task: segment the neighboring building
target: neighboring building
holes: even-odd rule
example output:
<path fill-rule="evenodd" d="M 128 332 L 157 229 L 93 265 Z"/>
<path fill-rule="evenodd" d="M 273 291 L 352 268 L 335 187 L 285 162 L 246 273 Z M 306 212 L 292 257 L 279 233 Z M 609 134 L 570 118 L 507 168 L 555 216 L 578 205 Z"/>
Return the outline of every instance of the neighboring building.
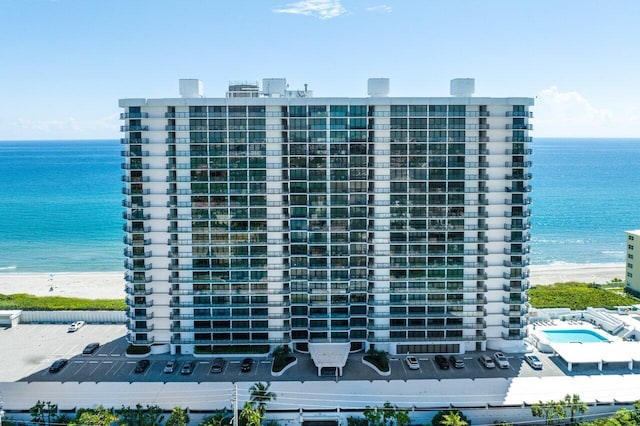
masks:
<path fill-rule="evenodd" d="M 626 231 L 627 239 L 626 262 L 626 286 L 635 295 L 640 296 L 640 230 L 635 230 L 631 231 Z"/>
<path fill-rule="evenodd" d="M 140 345 L 158 344 L 155 350 L 182 354 L 228 345 L 288 345 L 300 351 L 310 350 L 317 365 L 328 365 L 349 351 L 374 347 L 393 353 L 459 353 L 490 348 L 506 351 L 523 349 L 528 281 L 530 179 L 529 138 L 532 99 L 472 97 L 473 79 L 452 80 L 452 97 L 388 97 L 389 79 L 370 79 L 368 98 L 313 98 L 309 90 L 288 91 L 285 79 L 264 79 L 262 92 L 256 83 L 231 84 L 226 98 L 204 98 L 199 80 L 180 80 L 181 98 L 120 100 L 124 151 L 126 257 L 130 342 Z"/>

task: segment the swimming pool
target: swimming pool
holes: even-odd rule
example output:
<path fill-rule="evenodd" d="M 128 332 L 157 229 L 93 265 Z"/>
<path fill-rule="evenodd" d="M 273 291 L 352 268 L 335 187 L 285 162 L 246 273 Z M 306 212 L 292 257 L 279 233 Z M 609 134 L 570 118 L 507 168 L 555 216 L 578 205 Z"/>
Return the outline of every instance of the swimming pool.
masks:
<path fill-rule="evenodd" d="M 574 330 L 546 330 L 542 331 L 549 341 L 553 343 L 569 343 L 573 342 L 588 343 L 608 342 L 609 340 L 600 334 L 591 330 L 581 329 L 576 329 Z"/>

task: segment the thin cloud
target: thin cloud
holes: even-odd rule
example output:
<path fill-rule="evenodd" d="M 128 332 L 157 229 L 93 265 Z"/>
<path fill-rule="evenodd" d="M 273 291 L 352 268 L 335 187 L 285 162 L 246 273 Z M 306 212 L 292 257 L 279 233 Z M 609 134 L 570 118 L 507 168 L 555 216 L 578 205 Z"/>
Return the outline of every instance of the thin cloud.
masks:
<path fill-rule="evenodd" d="M 388 5 L 384 4 L 375 6 L 369 7 L 368 6 L 365 10 L 369 12 L 387 13 L 391 13 L 392 11 L 392 7 Z"/>
<path fill-rule="evenodd" d="M 274 12 L 279 13 L 302 15 L 316 17 L 320 19 L 329 19 L 337 17 L 346 13 L 347 11 L 342 4 L 340 0 L 305 0 L 288 4 L 284 7 L 279 9 L 274 9 Z"/>
<path fill-rule="evenodd" d="M 575 91 L 562 92 L 554 85 L 538 93 L 534 109 L 535 124 L 534 135 L 546 137 L 629 137 L 636 133 L 640 124 L 637 115 L 626 113 L 622 115 L 603 108 L 596 107 L 580 93 Z"/>

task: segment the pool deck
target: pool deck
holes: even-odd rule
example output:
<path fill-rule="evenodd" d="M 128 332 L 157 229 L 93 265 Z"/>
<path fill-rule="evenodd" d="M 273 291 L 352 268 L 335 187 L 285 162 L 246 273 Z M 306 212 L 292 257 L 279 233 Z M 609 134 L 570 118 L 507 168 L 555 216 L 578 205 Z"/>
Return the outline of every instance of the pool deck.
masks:
<path fill-rule="evenodd" d="M 544 321 L 529 325 L 529 332 L 533 339 L 538 341 L 538 347 L 547 346 L 567 363 L 568 370 L 572 371 L 574 364 L 595 364 L 600 372 L 604 365 L 611 363 L 619 363 L 626 364 L 628 369 L 632 370 L 635 362 L 640 363 L 640 342 L 632 341 L 625 341 L 619 337 L 610 334 L 598 327 L 584 321 L 573 320 L 567 321 Z M 542 332 L 556 330 L 587 330 L 605 337 L 609 341 L 595 342 L 579 342 L 559 343 L 550 341 Z"/>

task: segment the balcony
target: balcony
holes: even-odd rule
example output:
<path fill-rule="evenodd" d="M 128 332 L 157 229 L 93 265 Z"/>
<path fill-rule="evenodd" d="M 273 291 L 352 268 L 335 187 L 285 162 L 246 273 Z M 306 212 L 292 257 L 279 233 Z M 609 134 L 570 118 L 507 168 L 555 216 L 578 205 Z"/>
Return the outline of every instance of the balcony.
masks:
<path fill-rule="evenodd" d="M 125 304 L 131 308 L 149 308 L 153 306 L 153 301 L 145 302 L 141 303 L 137 303 L 133 300 L 129 298 L 127 298 L 125 302 L 127 303 Z"/>
<path fill-rule="evenodd" d="M 521 332 L 518 334 L 513 334 L 506 332 L 508 333 L 503 332 L 502 334 L 502 338 L 506 340 L 521 340 L 525 338 L 526 336 L 526 334 L 522 332 Z"/>
<path fill-rule="evenodd" d="M 149 220 L 151 216 L 150 214 L 137 214 L 123 213 L 122 217 L 126 220 L 132 221 L 141 220 Z"/>
<path fill-rule="evenodd" d="M 146 252 L 146 251 L 141 254 L 139 253 L 135 253 L 132 251 L 124 248 L 123 252 L 124 256 L 130 258 L 137 259 L 144 258 L 148 258 L 152 256 L 152 252 Z"/>
<path fill-rule="evenodd" d="M 150 168 L 148 164 L 133 164 L 121 163 L 121 168 L 127 170 L 145 170 Z"/>
<path fill-rule="evenodd" d="M 121 151 L 120 154 L 123 157 L 148 157 L 149 155 L 149 151 L 141 151 L 137 152 L 133 151 Z"/>
<path fill-rule="evenodd" d="M 149 139 L 147 138 L 121 138 L 120 140 L 121 144 L 147 144 L 149 143 Z"/>
<path fill-rule="evenodd" d="M 532 179 L 532 174 L 530 173 L 524 173 L 520 174 L 506 174 L 505 176 L 505 180 L 528 180 Z"/>
<path fill-rule="evenodd" d="M 522 292 L 526 291 L 529 287 L 529 285 L 525 283 L 521 283 L 521 285 L 517 286 L 513 286 L 509 284 L 504 284 L 503 286 L 503 290 L 507 292 Z"/>
<path fill-rule="evenodd" d="M 148 325 L 144 327 L 136 327 L 135 324 L 131 327 L 132 332 L 139 333 L 146 333 L 150 332 L 154 330 L 154 325 Z"/>
<path fill-rule="evenodd" d="M 151 264 L 145 265 L 135 265 L 127 261 L 124 262 L 124 266 L 127 270 L 134 271 L 147 271 L 152 269 L 152 265 Z"/>
<path fill-rule="evenodd" d="M 531 167 L 532 164 L 531 161 L 524 161 L 520 162 L 505 162 L 505 167 L 510 168 L 526 168 Z"/>
<path fill-rule="evenodd" d="M 154 318 L 154 313 L 137 314 L 131 310 L 127 310 L 127 316 L 129 319 L 136 320 L 149 320 Z"/>
<path fill-rule="evenodd" d="M 212 339 L 200 340 L 184 338 L 179 338 L 171 337 L 171 344 L 184 344 L 207 345 L 215 344 L 220 345 L 254 344 L 260 343 L 263 344 L 285 344 L 290 342 L 290 339 L 286 338 L 279 338 L 257 339 L 254 338 L 250 339 L 232 339 L 226 340 Z"/>
<path fill-rule="evenodd" d="M 153 294 L 153 289 L 149 289 L 145 288 L 141 289 L 137 289 L 134 287 L 128 286 L 125 288 L 125 292 L 130 295 L 135 296 L 145 296 Z"/>
<path fill-rule="evenodd" d="M 523 243 L 528 241 L 531 239 L 531 235 L 527 234 L 516 237 L 504 237 L 504 241 L 507 243 Z"/>
<path fill-rule="evenodd" d="M 506 113 L 506 117 L 521 117 L 532 118 L 533 116 L 532 112 L 528 111 L 507 111 Z"/>
<path fill-rule="evenodd" d="M 132 227 L 125 224 L 122 228 L 124 232 L 131 233 L 146 233 L 151 231 L 151 227 L 147 226 L 148 227 Z"/>
<path fill-rule="evenodd" d="M 126 339 L 128 343 L 129 343 L 133 345 L 150 345 L 154 343 L 155 339 L 152 335 L 146 339 L 135 339 L 130 335 L 128 335 Z"/>
<path fill-rule="evenodd" d="M 147 118 L 149 117 L 148 113 L 144 112 L 132 112 L 128 113 L 120 113 L 120 119 L 134 119 Z"/>
<path fill-rule="evenodd" d="M 532 130 L 532 125 L 530 124 L 506 124 L 505 127 L 505 129 L 512 130 L 510 129 L 517 130 Z"/>
<path fill-rule="evenodd" d="M 515 323 L 508 321 L 502 321 L 502 326 L 506 328 L 515 329 L 521 328 L 525 326 L 526 326 L 526 321 L 525 321 L 521 319 L 520 321 Z"/>
<path fill-rule="evenodd" d="M 503 273 L 503 278 L 506 279 L 515 279 L 513 280 L 525 279 L 529 278 L 529 272 L 527 271 L 525 272 L 520 273 L 522 274 L 512 274 L 507 272 Z"/>
<path fill-rule="evenodd" d="M 506 261 L 508 260 L 503 261 L 503 265 L 507 267 L 521 268 L 529 265 L 529 261 L 528 259 L 524 259 L 520 261 Z"/>
<path fill-rule="evenodd" d="M 529 300 L 527 295 L 525 294 L 521 294 L 521 297 L 515 298 L 511 296 L 507 297 L 503 297 L 503 303 L 508 304 L 514 305 L 515 304 L 520 304 L 525 303 Z"/>
<path fill-rule="evenodd" d="M 148 131 L 150 126 L 146 125 L 126 125 L 120 127 L 120 131 L 122 132 L 135 131 Z"/>
<path fill-rule="evenodd" d="M 508 205 L 526 205 L 531 204 L 531 198 L 527 197 L 523 197 L 523 199 L 518 201 L 517 200 L 515 201 L 511 199 L 505 199 L 505 204 Z"/>
<path fill-rule="evenodd" d="M 503 315 L 510 317 L 519 317 L 527 313 L 527 309 L 523 306 L 518 310 L 503 309 Z"/>
<path fill-rule="evenodd" d="M 517 150 L 510 149 L 506 149 L 505 152 L 506 155 L 530 155 L 532 154 L 532 150 L 530 149 L 515 149 Z"/>
<path fill-rule="evenodd" d="M 524 136 L 520 136 L 522 137 L 507 137 L 505 138 L 505 142 L 532 142 L 532 137 Z"/>
<path fill-rule="evenodd" d="M 122 203 L 121 203 L 123 207 L 130 208 L 136 208 L 138 209 L 140 208 L 151 207 L 151 202 L 133 203 L 130 201 L 123 200 Z"/>
<path fill-rule="evenodd" d="M 125 281 L 126 281 L 133 284 L 142 283 L 148 283 L 152 282 L 152 278 L 151 276 L 142 278 L 136 278 L 129 275 L 125 275 Z"/>
<path fill-rule="evenodd" d="M 134 246 L 146 245 L 150 245 L 153 241 L 150 239 L 141 239 L 141 240 L 124 237 L 123 239 L 123 243 L 127 245 Z"/>

